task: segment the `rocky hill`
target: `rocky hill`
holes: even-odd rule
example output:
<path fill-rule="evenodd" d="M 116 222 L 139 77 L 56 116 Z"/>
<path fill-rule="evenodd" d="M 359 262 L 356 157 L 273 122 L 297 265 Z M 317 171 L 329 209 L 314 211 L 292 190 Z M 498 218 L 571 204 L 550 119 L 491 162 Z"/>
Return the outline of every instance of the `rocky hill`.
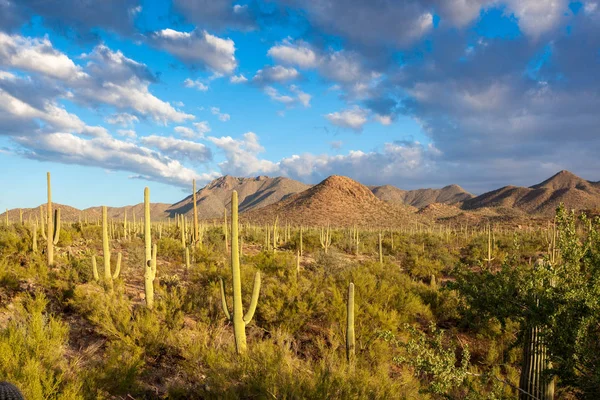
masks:
<path fill-rule="evenodd" d="M 579 209 L 594 209 L 600 207 L 600 184 L 582 179 L 568 171 L 563 170 L 550 178 L 538 184 L 529 187 L 507 186 L 488 192 L 464 202 L 462 208 L 466 210 L 473 210 L 483 208 L 492 208 L 501 207 L 512 208 L 523 211 L 529 214 L 539 214 L 547 216 L 553 215 L 557 206 L 562 202 L 568 208 Z"/>
<path fill-rule="evenodd" d="M 473 195 L 457 185 L 452 184 L 439 189 L 429 189 L 403 190 L 393 186 L 389 185 L 371 187 L 372 192 L 381 200 L 396 204 L 404 204 L 419 208 L 422 208 L 430 204 L 436 203 L 452 205 L 461 203 L 474 197 Z"/>
<path fill-rule="evenodd" d="M 239 209 L 241 213 L 261 208 L 275 203 L 291 195 L 307 190 L 311 186 L 288 178 L 280 177 L 271 178 L 266 176 L 260 176 L 253 178 L 238 178 L 230 176 L 223 176 L 211 182 L 197 192 L 197 206 L 199 218 L 204 219 L 221 217 L 225 208 L 229 208 L 232 190 L 238 191 Z M 192 215 L 194 202 L 191 195 L 166 209 L 167 213 L 173 218 L 176 214 Z"/>
<path fill-rule="evenodd" d="M 355 224 L 363 226 L 388 226 L 394 224 L 404 224 L 417 217 L 414 208 L 386 203 L 375 196 L 369 188 L 347 177 L 332 175 L 317 185 L 264 208 L 246 213 L 243 218 L 261 222 L 271 222 L 277 217 L 282 221 L 287 221 L 294 224 L 315 225 L 324 225 L 328 223 L 338 226 L 350 226 Z"/>

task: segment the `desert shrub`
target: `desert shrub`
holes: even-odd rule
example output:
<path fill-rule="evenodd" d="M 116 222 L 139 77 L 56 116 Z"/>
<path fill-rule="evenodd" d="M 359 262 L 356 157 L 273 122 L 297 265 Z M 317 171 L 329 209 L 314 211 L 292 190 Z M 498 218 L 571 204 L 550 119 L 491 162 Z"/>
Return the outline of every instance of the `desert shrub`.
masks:
<path fill-rule="evenodd" d="M 52 315 L 44 314 L 48 302 L 43 294 L 38 294 L 34 297 L 25 296 L 22 302 L 17 302 L 13 317 L 8 323 L 4 329 L 0 330 L 0 376 L 19 387 L 27 399 L 35 400 L 40 399 L 81 399 L 80 385 L 72 365 L 66 360 L 65 355 L 69 330 L 67 325 Z"/>

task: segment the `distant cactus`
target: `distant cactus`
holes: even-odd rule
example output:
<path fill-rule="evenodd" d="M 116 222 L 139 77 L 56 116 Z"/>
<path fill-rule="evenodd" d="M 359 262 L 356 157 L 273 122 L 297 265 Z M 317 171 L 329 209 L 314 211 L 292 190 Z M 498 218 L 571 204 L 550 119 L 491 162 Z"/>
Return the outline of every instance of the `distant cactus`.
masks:
<path fill-rule="evenodd" d="M 150 192 L 148 186 L 144 190 L 144 226 L 145 248 L 145 271 L 144 275 L 145 291 L 145 299 L 148 310 L 153 308 L 154 298 L 153 283 L 156 276 L 156 260 L 157 248 L 156 244 L 152 245 L 151 233 L 150 202 Z"/>
<path fill-rule="evenodd" d="M 326 231 L 323 227 L 321 227 L 320 238 L 320 243 L 326 254 L 328 253 L 328 250 L 331 244 L 331 236 L 330 227 L 328 223 Z"/>
<path fill-rule="evenodd" d="M 382 236 L 381 231 L 378 236 L 378 240 L 379 256 L 379 262 L 382 266 L 383 262 L 383 257 L 382 240 Z"/>
<path fill-rule="evenodd" d="M 488 267 L 491 263 L 491 260 L 492 262 L 495 258 L 492 257 L 492 240 L 491 227 L 488 225 L 487 229 L 488 233 L 488 255 L 486 259 L 483 260 L 488 263 Z"/>
<path fill-rule="evenodd" d="M 224 285 L 222 278 L 220 280 L 222 307 L 226 317 L 233 323 L 236 348 L 237 353 L 241 354 L 245 352 L 247 347 L 246 342 L 245 326 L 251 321 L 255 312 L 259 296 L 261 280 L 259 270 L 255 274 L 253 291 L 250 305 L 245 315 L 243 315 L 243 309 L 241 287 L 241 279 L 239 253 L 238 238 L 238 196 L 237 191 L 233 191 L 231 203 L 231 266 L 233 281 L 233 315 L 230 314 L 228 309 Z"/>
<path fill-rule="evenodd" d="M 355 340 L 354 317 L 354 284 L 350 283 L 348 288 L 347 309 L 347 318 L 346 341 L 346 349 L 347 361 L 352 364 L 354 362 L 355 354 Z"/>
<path fill-rule="evenodd" d="M 33 224 L 32 239 L 32 251 L 33 253 L 37 253 L 38 250 L 37 245 L 37 222 Z"/>
<path fill-rule="evenodd" d="M 190 265 L 190 258 L 189 247 L 186 247 L 185 250 L 185 263 L 186 269 L 188 269 L 189 271 Z"/>
<path fill-rule="evenodd" d="M 47 261 L 49 266 L 54 264 L 54 245 L 58 243 L 60 232 L 60 209 L 55 210 L 54 221 L 52 217 L 52 205 L 51 182 L 50 172 L 47 172 L 47 211 L 46 215 L 47 225 L 47 236 L 42 228 L 42 234 L 47 244 Z"/>
<path fill-rule="evenodd" d="M 194 244 L 197 244 L 199 239 L 199 231 L 198 220 L 196 191 L 196 181 L 194 178 L 193 183 L 193 240 Z"/>

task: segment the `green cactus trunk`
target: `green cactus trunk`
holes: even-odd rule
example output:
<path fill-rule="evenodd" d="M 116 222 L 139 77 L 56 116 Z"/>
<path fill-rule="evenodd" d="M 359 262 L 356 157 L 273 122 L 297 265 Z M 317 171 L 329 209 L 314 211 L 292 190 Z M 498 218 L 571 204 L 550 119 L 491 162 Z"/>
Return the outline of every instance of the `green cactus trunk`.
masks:
<path fill-rule="evenodd" d="M 38 250 L 37 245 L 37 223 L 35 223 L 33 228 L 32 237 L 32 251 L 33 253 L 37 253 Z"/>
<path fill-rule="evenodd" d="M 97 283 L 99 280 L 99 275 L 98 273 L 96 260 L 95 256 L 92 256 L 92 266 L 93 278 Z"/>
<path fill-rule="evenodd" d="M 194 178 L 193 183 L 193 236 L 194 234 L 193 239 L 195 244 L 198 243 L 199 236 L 198 227 L 198 216 L 197 209 L 196 186 L 196 182 Z"/>
<path fill-rule="evenodd" d="M 542 336 L 540 327 L 535 326 L 527 329 L 524 345 L 523 361 L 519 387 L 520 389 L 519 400 L 529 400 L 533 398 L 541 400 L 554 400 L 554 379 L 547 375 L 546 371 L 551 368 L 551 364 L 548 358 L 547 349 Z"/>
<path fill-rule="evenodd" d="M 243 316 L 243 309 L 241 287 L 241 278 L 239 254 L 239 245 L 238 241 L 239 237 L 238 224 L 238 196 L 237 191 L 233 191 L 231 203 L 231 264 L 233 292 L 233 315 L 230 315 L 227 304 L 223 280 L 221 278 L 221 293 L 223 310 L 227 318 L 233 323 L 236 348 L 237 353 L 241 354 L 245 353 L 247 349 L 245 327 L 252 319 L 256 309 L 260 290 L 260 272 L 256 271 L 251 302 L 247 313 Z"/>
<path fill-rule="evenodd" d="M 145 271 L 144 275 L 145 291 L 145 300 L 148 309 L 153 309 L 154 297 L 153 285 L 156 274 L 156 257 L 157 249 L 156 244 L 152 246 L 151 234 L 150 203 L 150 192 L 148 186 L 144 190 L 144 226 L 145 248 Z"/>
<path fill-rule="evenodd" d="M 52 211 L 52 206 L 51 183 L 51 179 L 50 172 L 47 172 L 47 216 L 46 214 L 47 222 L 47 256 L 47 260 L 48 266 L 53 265 L 54 261 L 54 251 L 52 234 L 53 230 Z"/>
<path fill-rule="evenodd" d="M 107 207 L 102 205 L 102 234 L 103 248 L 104 270 L 104 279 L 107 286 L 112 289 L 112 277 L 110 263 L 110 256 L 111 258 L 108 232 Z"/>
<path fill-rule="evenodd" d="M 382 235 L 380 232 L 378 236 L 379 250 L 379 261 L 382 266 L 383 264 L 383 258 L 382 241 Z"/>
<path fill-rule="evenodd" d="M 347 360 L 351 365 L 354 361 L 355 355 L 355 340 L 354 317 L 354 284 L 350 283 L 348 288 L 347 311 L 347 318 L 346 341 L 346 350 Z"/>

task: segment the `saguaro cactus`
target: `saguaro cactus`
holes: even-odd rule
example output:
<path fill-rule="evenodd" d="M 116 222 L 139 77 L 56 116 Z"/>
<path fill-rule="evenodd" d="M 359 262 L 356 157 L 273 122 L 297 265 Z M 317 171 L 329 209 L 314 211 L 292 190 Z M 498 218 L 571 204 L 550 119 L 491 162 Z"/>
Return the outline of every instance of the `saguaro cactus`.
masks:
<path fill-rule="evenodd" d="M 552 400 L 554 397 L 554 381 L 553 377 L 547 375 L 546 371 L 552 367 L 547 353 L 547 348 L 544 342 L 543 331 L 539 326 L 534 326 L 527 329 L 524 345 L 523 361 L 519 387 L 521 390 L 519 396 L 519 400 L 529 400 L 533 398 L 541 400 Z"/>
<path fill-rule="evenodd" d="M 488 224 L 487 231 L 488 229 L 488 255 L 486 259 L 483 260 L 488 262 L 488 267 L 494 259 L 492 256 L 492 237 L 491 228 Z"/>
<path fill-rule="evenodd" d="M 119 251 L 117 258 L 117 262 L 115 270 L 113 274 L 111 274 L 111 265 L 110 260 L 111 256 L 110 247 L 110 243 L 108 235 L 108 231 L 107 210 L 106 206 L 102 206 L 102 221 L 103 243 L 104 270 L 104 277 L 107 284 L 112 288 L 112 280 L 117 278 L 120 272 L 122 256 Z"/>
<path fill-rule="evenodd" d="M 330 227 L 328 223 L 326 231 L 323 227 L 321 227 L 320 238 L 320 243 L 326 254 L 328 253 L 329 246 L 331 245 L 331 236 Z"/>
<path fill-rule="evenodd" d="M 382 240 L 382 235 L 383 234 L 379 233 L 378 238 L 379 257 L 379 261 L 382 266 L 383 263 L 383 257 Z"/>
<path fill-rule="evenodd" d="M 250 305 L 245 315 L 243 315 L 243 309 L 241 287 L 241 281 L 238 238 L 238 196 L 237 191 L 233 191 L 231 203 L 231 266 L 233 282 L 233 316 L 229 312 L 225 294 L 224 281 L 220 279 L 221 289 L 222 307 L 226 317 L 233 323 L 236 348 L 237 353 L 241 354 L 245 352 L 247 347 L 246 342 L 245 326 L 251 321 L 255 312 L 259 296 L 261 279 L 259 270 L 255 274 L 253 291 Z"/>
<path fill-rule="evenodd" d="M 47 172 L 47 211 L 46 215 L 47 225 L 47 236 L 42 228 L 42 235 L 47 243 L 47 261 L 49 266 L 54 263 L 54 245 L 58 243 L 60 232 L 60 209 L 55 210 L 54 221 L 52 214 L 52 205 L 51 182 L 50 172 Z"/>
<path fill-rule="evenodd" d="M 354 284 L 350 283 L 348 288 L 347 311 L 347 318 L 346 341 L 346 350 L 347 360 L 349 363 L 353 363 L 355 355 L 355 341 L 354 318 Z"/>
<path fill-rule="evenodd" d="M 155 243 L 152 247 L 151 233 L 150 204 L 150 195 L 149 188 L 145 186 L 144 193 L 144 225 L 145 247 L 145 271 L 144 275 L 145 289 L 145 297 L 147 308 L 152 310 L 154 300 L 153 283 L 156 276 L 156 261 L 157 247 Z"/>
<path fill-rule="evenodd" d="M 196 193 L 196 181 L 194 178 L 193 183 L 193 234 L 193 238 L 194 244 L 197 244 L 199 239 L 198 224 L 197 202 Z"/>
<path fill-rule="evenodd" d="M 37 253 L 37 222 L 33 225 L 32 238 L 32 251 L 33 253 Z"/>

